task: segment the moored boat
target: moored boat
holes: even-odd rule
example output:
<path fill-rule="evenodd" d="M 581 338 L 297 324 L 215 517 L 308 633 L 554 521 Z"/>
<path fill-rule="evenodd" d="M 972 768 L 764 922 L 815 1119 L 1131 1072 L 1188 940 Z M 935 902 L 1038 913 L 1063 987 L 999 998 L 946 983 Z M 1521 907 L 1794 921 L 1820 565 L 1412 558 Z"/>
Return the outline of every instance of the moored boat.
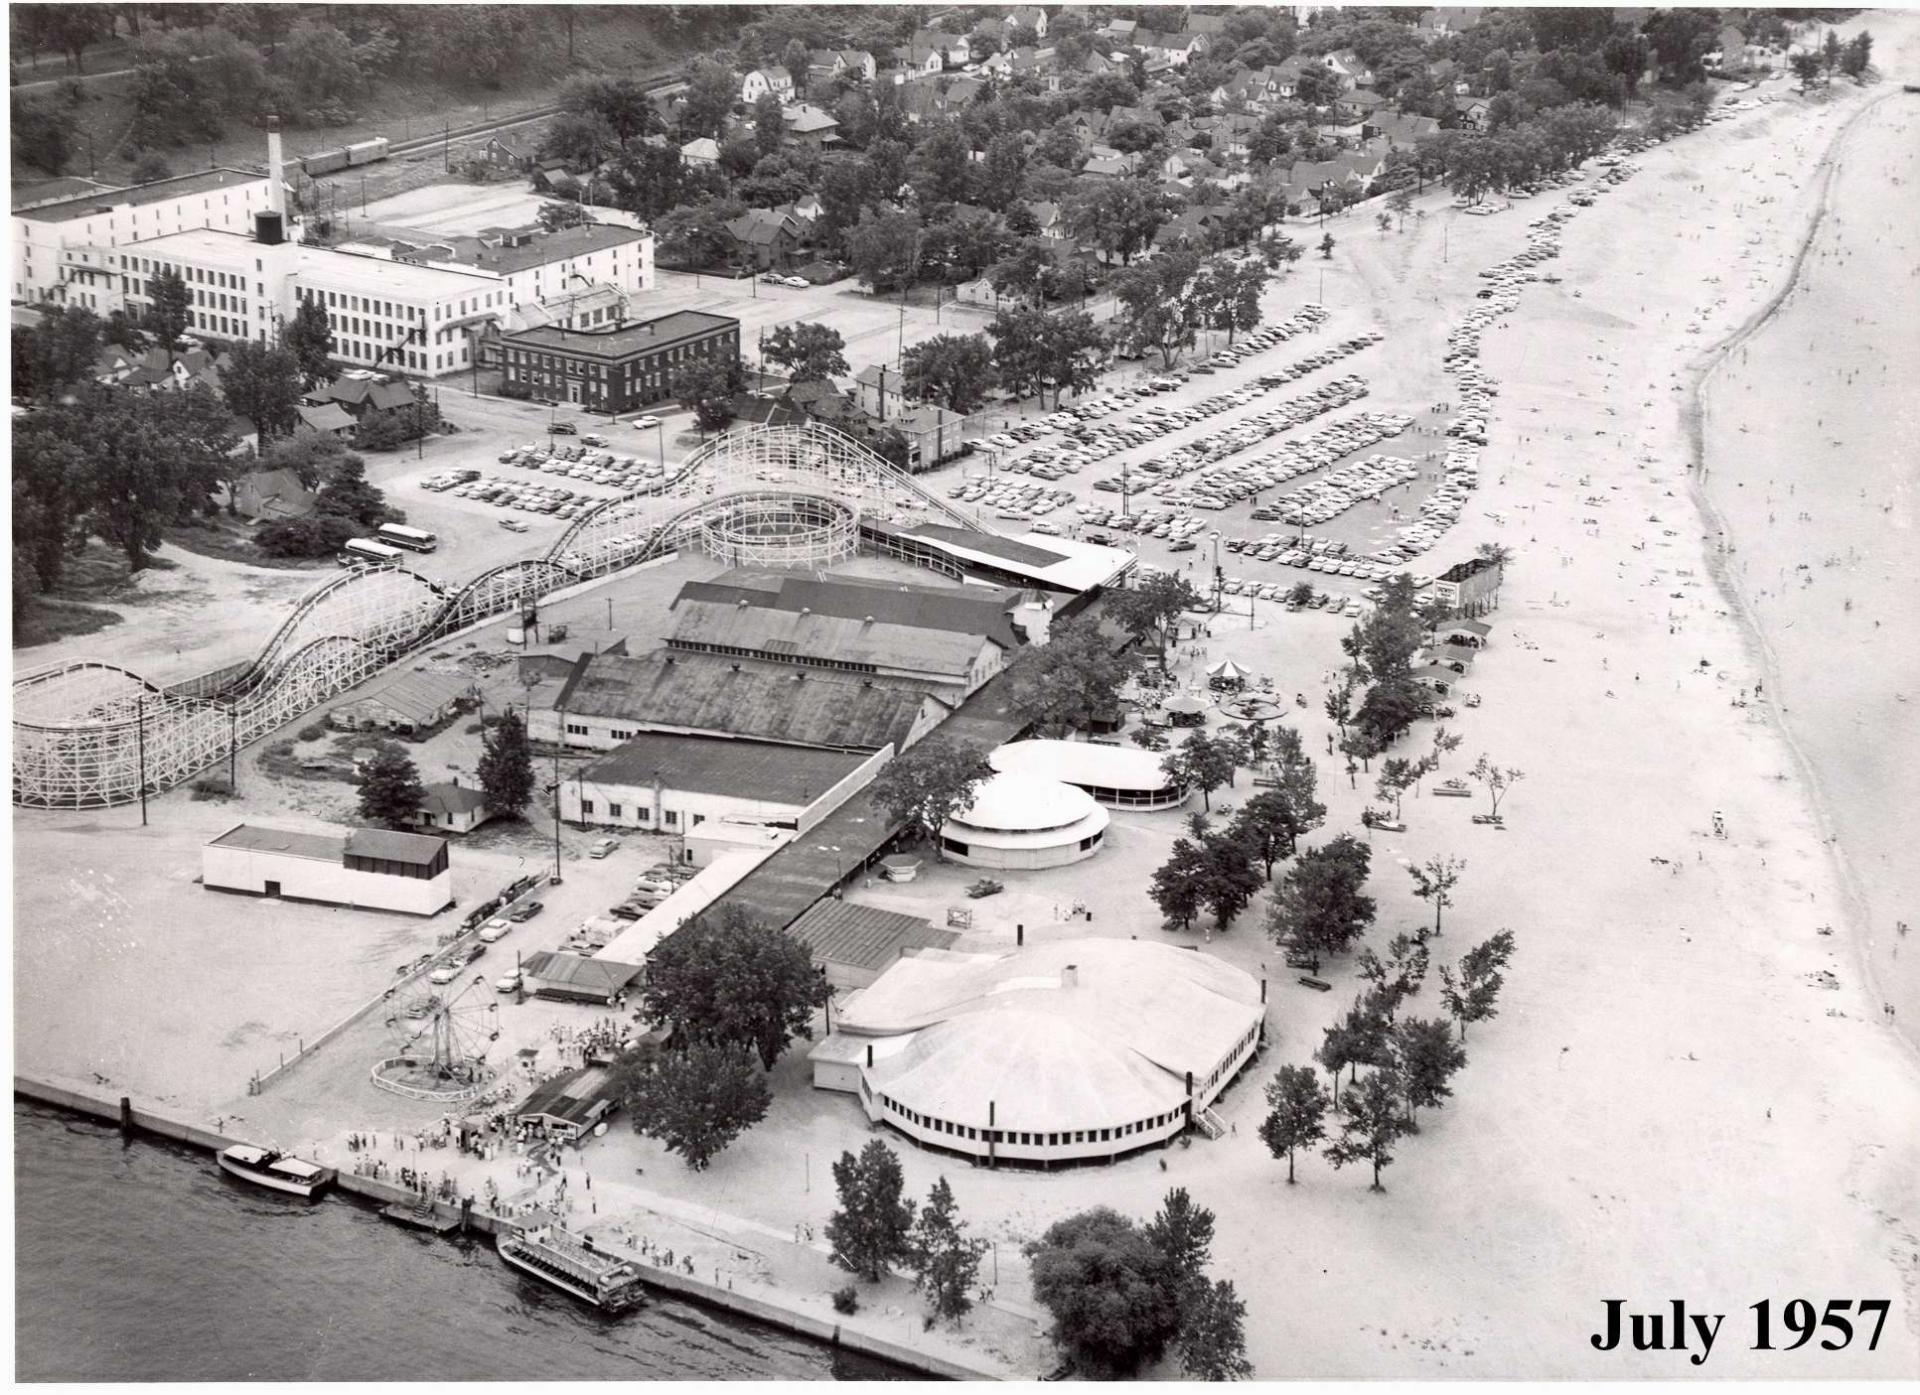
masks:
<path fill-rule="evenodd" d="M 644 1295 L 638 1265 L 596 1249 L 591 1237 L 573 1234 L 546 1218 L 532 1219 L 497 1238 L 497 1249 L 503 1260 L 521 1271 L 610 1313 L 620 1313 L 638 1305 Z"/>
<path fill-rule="evenodd" d="M 235 1144 L 218 1153 L 218 1163 L 223 1171 L 257 1185 L 305 1198 L 312 1198 L 332 1185 L 336 1175 L 334 1171 L 292 1156 L 245 1144 Z"/>

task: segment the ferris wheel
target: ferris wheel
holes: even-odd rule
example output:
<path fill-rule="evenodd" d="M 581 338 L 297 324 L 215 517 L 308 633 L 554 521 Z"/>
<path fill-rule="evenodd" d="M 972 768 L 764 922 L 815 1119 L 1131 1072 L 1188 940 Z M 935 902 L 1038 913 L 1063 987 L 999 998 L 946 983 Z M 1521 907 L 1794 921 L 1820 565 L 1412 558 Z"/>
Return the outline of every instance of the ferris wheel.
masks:
<path fill-rule="evenodd" d="M 391 1041 L 390 1058 L 408 1061 L 410 1076 L 431 1086 L 473 1086 L 491 1079 L 495 1072 L 486 1059 L 500 1035 L 497 1002 L 490 992 L 476 999 L 487 987 L 483 976 L 468 979 L 465 984 L 425 985 L 412 995 L 397 989 L 389 991 L 385 1024 Z"/>

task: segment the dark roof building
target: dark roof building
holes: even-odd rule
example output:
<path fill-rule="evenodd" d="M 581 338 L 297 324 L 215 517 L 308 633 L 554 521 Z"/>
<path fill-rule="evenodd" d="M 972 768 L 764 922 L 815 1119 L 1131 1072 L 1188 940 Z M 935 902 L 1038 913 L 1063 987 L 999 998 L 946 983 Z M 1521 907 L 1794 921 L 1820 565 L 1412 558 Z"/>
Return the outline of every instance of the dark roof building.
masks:
<path fill-rule="evenodd" d="M 952 931 L 937 929 L 922 918 L 830 897 L 815 904 L 788 928 L 793 936 L 807 944 L 814 962 L 838 988 L 863 988 L 898 959 L 925 948 L 948 949 L 960 938 Z"/>
<path fill-rule="evenodd" d="M 748 792 L 755 798 L 771 802 L 804 804 L 835 785 L 865 762 L 862 754 L 812 749 L 731 739 L 643 733 L 585 768 L 578 778 L 588 784 L 646 786 L 658 784 L 671 789 L 700 794 L 731 795 Z"/>
<path fill-rule="evenodd" d="M 712 580 L 685 583 L 674 603 L 700 601 L 860 619 L 956 633 L 984 635 L 1011 650 L 1022 642 L 1011 621 L 1023 597 L 1018 589 L 919 586 L 869 579 L 786 572 L 757 572 L 737 568 Z"/>
<path fill-rule="evenodd" d="M 574 330 L 556 326 L 539 327 L 504 336 L 499 345 L 505 385 L 523 388 L 534 396 L 579 403 L 597 411 L 627 411 L 666 400 L 671 394 L 671 376 L 682 364 L 702 359 L 739 362 L 739 320 L 689 309 L 652 320 L 590 330 Z"/>

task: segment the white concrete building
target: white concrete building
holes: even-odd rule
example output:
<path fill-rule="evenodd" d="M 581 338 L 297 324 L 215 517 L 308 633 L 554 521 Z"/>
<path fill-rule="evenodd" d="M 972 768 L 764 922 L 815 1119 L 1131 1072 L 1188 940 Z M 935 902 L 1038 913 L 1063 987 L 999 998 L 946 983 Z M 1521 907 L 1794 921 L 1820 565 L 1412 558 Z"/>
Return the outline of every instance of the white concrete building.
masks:
<path fill-rule="evenodd" d="M 202 883 L 207 889 L 233 891 L 274 898 L 431 915 L 452 904 L 454 898 L 446 839 L 377 829 L 354 829 L 340 835 L 277 829 L 241 823 L 203 847 Z"/>
<path fill-rule="evenodd" d="M 646 733 L 635 737 L 560 784 L 562 818 L 580 824 L 682 835 L 710 823 L 730 823 L 805 831 L 865 784 L 892 755 L 891 747 L 867 754 L 808 749 L 732 739 Z"/>
<path fill-rule="evenodd" d="M 868 1117 L 925 1146 L 992 1163 L 1108 1162 L 1143 1148 L 1165 1145 L 1193 1123 L 1211 1132 L 1224 1131 L 1207 1109 L 1258 1049 L 1265 1030 L 1265 986 L 1245 972 L 1193 950 L 1132 940 L 1074 939 L 988 955 L 927 949 L 899 960 L 856 996 L 836 1007 L 833 1033 L 810 1052 L 816 1087 L 856 1093 Z"/>
<path fill-rule="evenodd" d="M 12 213 L 13 275 L 12 300 L 29 302 L 47 299 L 83 306 L 103 316 L 114 306 L 102 298 L 108 289 L 103 278 L 118 269 L 109 265 L 108 251 L 133 242 L 194 230 L 208 230 L 243 235 L 252 233 L 255 215 L 274 207 L 270 177 L 233 168 L 217 168 L 132 187 L 94 192 Z"/>
<path fill-rule="evenodd" d="M 645 228 L 595 222 L 547 234 L 530 228 L 485 230 L 478 236 L 394 252 L 396 262 L 480 275 L 505 284 L 509 307 L 560 307 L 570 298 L 595 298 L 595 293 L 611 290 L 618 299 L 636 297 L 654 289 L 654 238 Z M 600 295 L 586 317 L 564 316 L 569 327 L 580 328 L 632 318 L 616 300 Z M 538 322 L 554 322 L 552 308 Z"/>
<path fill-rule="evenodd" d="M 980 783 L 970 805 L 947 820 L 940 833 L 944 857 L 965 865 L 1004 869 L 1035 869 L 1062 866 L 1092 857 L 1101 847 L 1110 816 L 1090 795 L 1071 785 L 1027 774 L 999 773 Z"/>

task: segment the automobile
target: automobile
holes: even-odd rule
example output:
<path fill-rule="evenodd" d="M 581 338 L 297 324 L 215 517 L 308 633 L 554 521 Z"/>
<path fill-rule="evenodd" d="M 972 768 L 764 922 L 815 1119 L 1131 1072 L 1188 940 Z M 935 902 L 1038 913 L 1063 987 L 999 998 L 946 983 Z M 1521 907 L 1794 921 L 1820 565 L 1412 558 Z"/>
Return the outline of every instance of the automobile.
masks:
<path fill-rule="evenodd" d="M 558 435 L 578 435 L 578 429 L 576 425 L 570 422 L 555 421 L 549 424 L 549 434 Z"/>
<path fill-rule="evenodd" d="M 1170 543 L 1169 552 L 1183 552 L 1195 550 L 1197 545 L 1191 538 L 1182 538 Z"/>
<path fill-rule="evenodd" d="M 524 902 L 508 914 L 507 920 L 515 924 L 524 923 L 541 913 L 544 908 L 544 904 L 536 900 Z"/>
<path fill-rule="evenodd" d="M 499 526 L 512 532 L 521 533 L 529 531 L 529 525 L 523 520 L 510 517 L 498 519 Z"/>
<path fill-rule="evenodd" d="M 761 275 L 759 279 L 762 283 L 782 285 L 786 284 L 786 277 L 781 273 L 769 270 Z"/>
<path fill-rule="evenodd" d="M 644 415 L 631 422 L 634 428 L 642 430 L 652 429 L 662 425 L 661 419 L 651 415 Z"/>
<path fill-rule="evenodd" d="M 453 983 L 464 972 L 471 960 L 467 955 L 455 955 L 452 959 L 434 970 L 429 976 L 429 981 L 434 984 L 443 986 Z"/>
<path fill-rule="evenodd" d="M 603 837 L 595 842 L 589 850 L 589 856 L 595 859 L 604 859 L 619 847 L 618 840 L 608 837 Z"/>
<path fill-rule="evenodd" d="M 811 283 L 803 277 L 791 275 L 784 278 L 783 284 L 789 288 L 806 289 L 810 287 Z"/>
<path fill-rule="evenodd" d="M 485 943 L 492 943 L 502 938 L 513 929 L 508 919 L 497 918 L 487 922 L 479 932 L 479 939 Z"/>
<path fill-rule="evenodd" d="M 493 985 L 498 993 L 514 993 L 519 991 L 523 985 L 522 972 L 516 969 L 496 979 Z"/>

